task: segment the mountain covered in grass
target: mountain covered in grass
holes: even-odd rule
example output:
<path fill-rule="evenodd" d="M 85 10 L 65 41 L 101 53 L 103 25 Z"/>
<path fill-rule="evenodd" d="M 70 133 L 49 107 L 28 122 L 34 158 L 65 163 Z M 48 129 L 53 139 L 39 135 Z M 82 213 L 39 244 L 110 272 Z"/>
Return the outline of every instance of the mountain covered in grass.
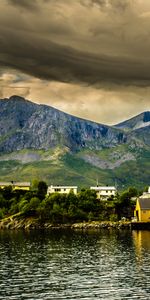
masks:
<path fill-rule="evenodd" d="M 0 180 L 31 180 L 35 178 L 46 180 L 50 184 L 76 184 L 83 186 L 94 185 L 98 179 L 100 184 L 116 184 L 121 188 L 130 185 L 141 186 L 149 184 L 150 178 L 149 168 L 150 160 L 150 112 L 143 113 L 131 119 L 114 126 L 109 126 L 101 124 L 75 117 L 49 106 L 36 104 L 17 96 L 13 96 L 8 99 L 4 99 L 0 100 Z"/>

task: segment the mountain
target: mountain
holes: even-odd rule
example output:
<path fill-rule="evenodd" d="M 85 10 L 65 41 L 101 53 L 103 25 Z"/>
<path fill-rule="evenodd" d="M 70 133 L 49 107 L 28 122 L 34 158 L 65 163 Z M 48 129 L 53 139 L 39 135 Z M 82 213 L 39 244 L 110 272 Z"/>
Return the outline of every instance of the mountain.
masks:
<path fill-rule="evenodd" d="M 117 129 L 107 126 L 78 118 L 70 115 L 48 106 L 35 104 L 17 96 L 13 96 L 8 99 L 0 101 L 0 152 L 3 153 L 26 149 L 42 149 L 47 150 L 58 146 L 63 146 L 68 148 L 74 152 L 83 148 L 96 149 L 100 149 L 103 147 L 110 147 L 126 142 L 126 134 Z"/>
<path fill-rule="evenodd" d="M 146 111 L 130 119 L 116 125 L 114 126 L 117 128 L 119 128 L 125 131 L 125 132 L 130 131 L 130 138 L 138 139 L 138 140 L 142 141 L 145 145 L 149 145 L 150 147 L 150 111 Z"/>
<path fill-rule="evenodd" d="M 109 126 L 101 124 L 75 117 L 49 106 L 36 104 L 17 96 L 13 96 L 8 99 L 0 99 L 0 180 L 30 180 L 34 178 L 43 179 L 49 183 L 58 184 L 76 184 L 80 186 L 87 186 L 95 184 L 98 178 L 100 184 L 116 184 L 121 188 L 130 185 L 141 187 L 149 184 L 150 172 L 149 174 L 150 154 L 150 130 L 149 121 L 150 113 L 146 112 L 131 119 L 114 126 Z"/>
<path fill-rule="evenodd" d="M 150 125 L 150 111 L 145 111 L 147 112 L 144 112 L 130 119 L 120 123 L 114 126 L 117 128 L 128 130 L 135 130 L 141 128 L 146 127 Z"/>

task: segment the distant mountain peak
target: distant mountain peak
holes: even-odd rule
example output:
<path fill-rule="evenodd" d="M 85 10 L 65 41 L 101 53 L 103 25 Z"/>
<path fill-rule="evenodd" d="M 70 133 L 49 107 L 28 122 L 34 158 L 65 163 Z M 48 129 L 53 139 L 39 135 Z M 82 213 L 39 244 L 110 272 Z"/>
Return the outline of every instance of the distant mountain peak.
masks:
<path fill-rule="evenodd" d="M 13 95 L 9 97 L 9 100 L 16 100 L 14 99 L 18 100 L 22 100 L 26 101 L 26 99 L 24 97 L 16 95 Z"/>
<path fill-rule="evenodd" d="M 145 113 L 144 111 L 143 122 L 150 122 L 150 111 L 146 111 Z"/>
<path fill-rule="evenodd" d="M 134 130 L 149 126 L 150 124 L 150 111 L 146 111 L 136 116 L 131 118 L 116 125 L 115 126 L 115 127 L 126 130 Z"/>
<path fill-rule="evenodd" d="M 10 102 L 10 101 L 15 103 L 19 103 L 17 104 L 22 103 L 27 103 L 25 104 L 29 103 L 33 105 L 39 105 L 21 96 L 15 95 L 13 95 L 8 98 L 4 100 L 6 100 Z"/>

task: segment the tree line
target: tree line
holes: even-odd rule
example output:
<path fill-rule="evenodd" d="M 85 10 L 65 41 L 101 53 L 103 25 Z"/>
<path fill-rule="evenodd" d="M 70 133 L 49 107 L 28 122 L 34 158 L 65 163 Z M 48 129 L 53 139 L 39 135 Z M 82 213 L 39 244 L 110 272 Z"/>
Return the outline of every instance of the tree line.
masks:
<path fill-rule="evenodd" d="M 129 219 L 129 220 L 133 217 L 133 213 L 135 206 L 135 198 L 139 196 L 142 192 L 133 187 L 130 187 L 126 190 L 122 192 L 108 198 L 107 201 L 97 199 L 95 190 L 83 189 L 76 195 L 72 192 L 68 194 L 62 194 L 56 193 L 47 195 L 47 185 L 44 181 L 40 181 L 33 185 L 30 191 L 18 190 L 13 190 L 11 185 L 0 189 L 0 219 L 19 213 L 23 217 L 33 217 L 37 218 L 41 222 L 49 222 L 62 224 L 65 223 L 71 223 L 85 221 L 117 221 L 123 218 Z"/>

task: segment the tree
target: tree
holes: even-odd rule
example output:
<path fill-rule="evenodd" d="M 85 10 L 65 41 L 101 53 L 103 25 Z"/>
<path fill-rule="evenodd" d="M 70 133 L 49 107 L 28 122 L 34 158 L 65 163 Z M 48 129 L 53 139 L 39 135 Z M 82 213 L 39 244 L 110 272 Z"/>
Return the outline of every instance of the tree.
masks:
<path fill-rule="evenodd" d="M 37 196 L 40 200 L 43 200 L 45 197 L 47 193 L 47 189 L 48 187 L 46 183 L 47 182 L 42 181 L 39 181 L 38 185 Z"/>
<path fill-rule="evenodd" d="M 40 203 L 40 199 L 36 197 L 35 197 L 31 198 L 31 199 L 29 203 L 29 210 L 35 212 L 38 207 Z"/>
<path fill-rule="evenodd" d="M 38 189 L 39 180 L 37 179 L 33 179 L 31 186 L 31 190 L 33 191 L 37 191 Z"/>
<path fill-rule="evenodd" d="M 4 216 L 4 210 L 2 209 L 0 209 L 0 218 L 1 220 Z"/>
<path fill-rule="evenodd" d="M 7 202 L 4 198 L 2 194 L 0 194 L 0 208 L 6 207 L 7 206 Z"/>
<path fill-rule="evenodd" d="M 10 200 L 12 198 L 13 194 L 12 186 L 7 186 L 2 189 L 2 193 L 3 197 L 7 200 Z"/>
<path fill-rule="evenodd" d="M 128 190 L 129 195 L 130 199 L 132 197 L 137 197 L 138 195 L 138 190 L 134 187 L 129 187 Z"/>
<path fill-rule="evenodd" d="M 135 191 L 133 187 L 133 191 L 132 189 L 129 191 L 130 190 L 124 191 L 121 195 L 117 195 L 117 201 L 115 201 L 115 209 L 118 216 L 118 219 L 121 219 L 122 217 L 131 218 L 133 214 L 134 203 L 133 202 L 131 199 L 132 195 L 136 193 L 136 189 Z"/>
<path fill-rule="evenodd" d="M 81 191 L 78 196 L 78 204 L 79 208 L 88 213 L 92 211 L 97 211 L 97 209 L 99 205 L 99 201 L 97 199 L 96 192 L 92 190 L 84 190 L 86 191 Z"/>

